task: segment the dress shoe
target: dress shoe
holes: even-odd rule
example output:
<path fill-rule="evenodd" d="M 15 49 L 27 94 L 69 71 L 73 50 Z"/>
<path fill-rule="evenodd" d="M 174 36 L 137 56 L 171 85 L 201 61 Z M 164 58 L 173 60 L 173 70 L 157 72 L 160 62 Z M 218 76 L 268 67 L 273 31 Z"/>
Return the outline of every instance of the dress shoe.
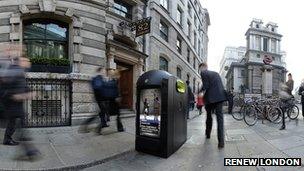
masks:
<path fill-rule="evenodd" d="M 34 139 L 27 137 L 23 137 L 18 140 L 20 141 L 32 141 Z"/>
<path fill-rule="evenodd" d="M 219 149 L 224 148 L 224 143 L 219 143 L 218 146 Z"/>
<path fill-rule="evenodd" d="M 13 140 L 7 140 L 9 141 L 5 141 L 4 140 L 3 145 L 15 146 L 19 145 L 19 143 Z"/>
<path fill-rule="evenodd" d="M 100 127 L 102 128 L 109 127 L 109 125 L 105 124 L 104 124 Z"/>
<path fill-rule="evenodd" d="M 285 126 L 283 126 L 278 130 L 285 130 Z"/>
<path fill-rule="evenodd" d="M 207 135 L 206 133 L 206 138 L 209 139 L 210 139 L 210 135 Z"/>
<path fill-rule="evenodd" d="M 78 133 L 88 133 L 89 131 L 87 127 L 88 126 L 80 126 L 78 130 Z"/>
<path fill-rule="evenodd" d="M 124 128 L 120 128 L 119 127 L 118 132 L 124 132 L 126 130 Z"/>

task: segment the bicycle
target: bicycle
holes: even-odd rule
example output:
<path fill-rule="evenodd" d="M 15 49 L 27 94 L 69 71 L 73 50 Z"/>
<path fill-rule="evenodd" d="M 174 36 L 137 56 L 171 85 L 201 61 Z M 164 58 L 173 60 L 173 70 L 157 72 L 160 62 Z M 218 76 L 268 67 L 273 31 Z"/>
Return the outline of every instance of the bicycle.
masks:
<path fill-rule="evenodd" d="M 260 100 L 253 101 L 251 105 L 245 110 L 244 119 L 245 123 L 250 126 L 252 126 L 256 124 L 258 119 L 262 119 L 262 123 L 263 123 L 265 119 L 271 122 L 278 123 L 281 121 L 280 116 L 282 116 L 282 111 L 279 107 L 271 105 L 275 102 L 274 101 L 273 99 L 262 99 Z"/>

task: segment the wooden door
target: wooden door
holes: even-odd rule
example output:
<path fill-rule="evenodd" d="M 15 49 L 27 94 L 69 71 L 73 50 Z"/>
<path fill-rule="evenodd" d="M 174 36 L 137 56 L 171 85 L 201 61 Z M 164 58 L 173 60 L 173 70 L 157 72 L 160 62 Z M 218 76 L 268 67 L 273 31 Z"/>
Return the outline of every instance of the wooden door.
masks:
<path fill-rule="evenodd" d="M 120 92 L 122 97 L 121 104 L 121 108 L 123 108 L 132 109 L 133 105 L 133 68 L 131 67 L 126 70 L 120 71 L 120 82 L 119 80 Z"/>

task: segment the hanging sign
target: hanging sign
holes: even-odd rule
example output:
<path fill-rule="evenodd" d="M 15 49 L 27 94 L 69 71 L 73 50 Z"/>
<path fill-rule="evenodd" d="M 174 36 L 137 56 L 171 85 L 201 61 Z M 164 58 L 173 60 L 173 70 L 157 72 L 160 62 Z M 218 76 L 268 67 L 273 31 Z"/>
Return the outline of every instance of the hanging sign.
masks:
<path fill-rule="evenodd" d="M 123 27 L 123 26 L 126 27 L 130 27 L 131 29 L 131 31 L 136 31 L 136 37 L 150 33 L 151 17 L 147 17 L 149 18 L 144 18 L 135 22 L 129 23 L 125 22 L 121 22 L 119 25 Z"/>

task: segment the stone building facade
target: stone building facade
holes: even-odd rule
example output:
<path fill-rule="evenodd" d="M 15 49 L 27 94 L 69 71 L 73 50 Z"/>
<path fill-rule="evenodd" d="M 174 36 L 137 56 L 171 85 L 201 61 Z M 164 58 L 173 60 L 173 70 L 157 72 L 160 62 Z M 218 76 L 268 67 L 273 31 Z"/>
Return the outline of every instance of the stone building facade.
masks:
<path fill-rule="evenodd" d="M 38 93 L 34 98 L 26 103 L 28 126 L 56 126 L 76 124 L 82 119 L 95 114 L 98 109 L 93 97 L 92 91 L 90 87 L 90 80 L 98 67 L 103 66 L 109 69 L 117 69 L 120 75 L 120 90 L 123 97 L 122 103 L 123 107 L 130 109 L 134 109 L 135 103 L 135 84 L 137 79 L 143 72 L 144 62 L 147 57 L 143 52 L 143 37 L 135 37 L 135 33 L 129 28 L 120 25 L 121 22 L 131 22 L 143 18 L 144 13 L 145 1 L 137 0 L 27 0 L 1 0 L 0 7 L 0 43 L 15 42 L 25 45 L 28 58 L 35 58 L 39 57 L 48 58 L 55 58 L 60 62 L 68 60 L 68 71 L 62 73 L 39 71 L 27 73 L 27 79 L 29 80 L 31 88 Z M 44 69 L 50 66 L 46 66 L 39 69 Z"/>
<path fill-rule="evenodd" d="M 185 81 L 189 79 L 192 90 L 196 93 L 201 85 L 201 80 L 198 71 L 198 65 L 202 62 L 207 61 L 208 47 L 208 27 L 210 23 L 208 11 L 202 7 L 198 0 L 152 0 L 147 4 L 146 15 L 152 17 L 151 26 L 151 31 L 150 35 L 147 35 L 145 41 L 146 47 L 145 52 L 150 56 L 146 61 L 146 70 L 159 69 L 165 70 Z"/>
<path fill-rule="evenodd" d="M 233 75 L 236 75 L 235 71 L 246 69 L 243 73 L 245 81 L 242 81 L 246 84 L 242 85 L 242 89 L 247 89 L 247 93 L 259 94 L 263 94 L 268 95 L 277 94 L 280 88 L 280 84 L 286 81 L 286 68 L 285 59 L 286 53 L 281 51 L 281 41 L 282 35 L 278 33 L 278 27 L 276 23 L 270 22 L 264 26 L 262 20 L 254 19 L 251 23 L 249 28 L 246 33 L 247 47 L 245 58 L 240 63 L 232 65 L 226 76 L 229 79 L 233 78 Z M 232 80 L 229 86 L 232 86 Z"/>
<path fill-rule="evenodd" d="M 229 68 L 233 62 L 240 62 L 245 56 L 246 51 L 246 47 L 232 47 L 230 46 L 225 48 L 223 56 L 220 63 L 220 71 L 219 73 L 222 79 L 223 85 L 224 83 L 225 88 L 227 88 L 227 81 L 225 77 L 226 77 L 227 72 Z M 234 87 L 234 89 L 237 93 L 238 91 L 238 86 Z"/>

